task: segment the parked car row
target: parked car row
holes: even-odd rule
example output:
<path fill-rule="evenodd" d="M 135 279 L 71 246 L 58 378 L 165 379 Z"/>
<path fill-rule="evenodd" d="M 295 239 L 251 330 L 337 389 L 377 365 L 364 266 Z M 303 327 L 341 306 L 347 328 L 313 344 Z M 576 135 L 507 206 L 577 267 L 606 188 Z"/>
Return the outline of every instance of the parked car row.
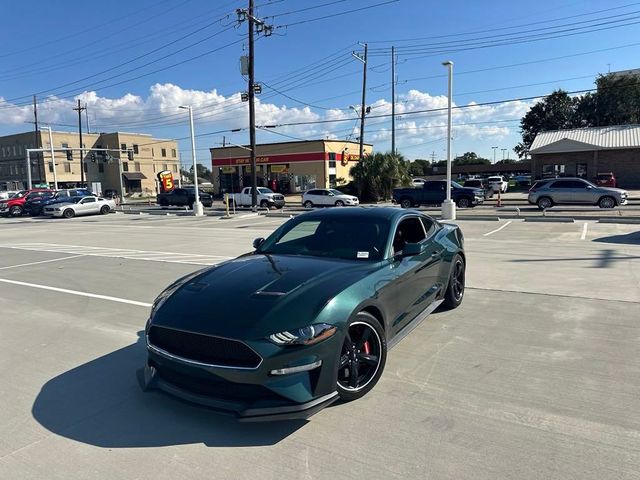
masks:
<path fill-rule="evenodd" d="M 434 180 L 432 181 L 425 181 L 422 188 L 397 188 L 393 190 L 393 202 L 399 204 L 404 208 L 408 208 L 417 207 L 421 205 L 441 205 L 446 198 L 446 181 L 442 180 Z M 484 190 L 477 188 L 472 188 L 464 187 L 453 181 L 451 183 L 451 198 L 459 208 L 468 208 L 480 205 L 484 202 L 485 196 Z"/>
<path fill-rule="evenodd" d="M 106 214 L 116 209 L 115 201 L 94 195 L 91 191 L 84 189 L 64 189 L 55 191 L 48 189 L 32 189 L 18 192 L 10 198 L 0 202 L 0 215 L 18 217 L 27 214 L 33 216 L 46 215 L 50 216 L 70 218 L 77 215 Z"/>

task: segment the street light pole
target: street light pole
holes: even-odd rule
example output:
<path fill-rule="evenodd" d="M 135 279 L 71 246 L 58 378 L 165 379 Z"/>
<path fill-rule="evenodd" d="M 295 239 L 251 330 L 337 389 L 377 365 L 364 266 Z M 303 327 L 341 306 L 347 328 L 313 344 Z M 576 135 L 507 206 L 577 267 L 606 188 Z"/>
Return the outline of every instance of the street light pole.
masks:
<path fill-rule="evenodd" d="M 52 132 L 51 125 L 47 127 L 49 134 L 50 152 L 51 156 L 52 166 L 53 171 L 54 187 L 55 190 L 58 190 L 57 174 L 56 169 L 55 157 L 53 141 L 52 136 Z"/>
<path fill-rule="evenodd" d="M 503 156 L 502 160 L 505 160 L 505 153 L 507 150 L 508 149 L 505 148 L 501 149 L 501 150 L 503 154 Z"/>
<path fill-rule="evenodd" d="M 193 173 L 195 192 L 195 199 L 193 207 L 194 215 L 197 216 L 203 216 L 203 207 L 200 202 L 198 182 L 197 165 L 196 155 L 195 140 L 193 118 L 193 113 L 192 106 L 190 105 L 188 106 L 180 106 L 179 108 L 188 110 L 189 114 L 190 129 L 192 154 L 193 168 L 194 172 Z"/>
<path fill-rule="evenodd" d="M 496 162 L 496 152 L 498 148 L 498 146 L 494 146 L 490 147 L 493 149 L 493 164 L 497 163 Z"/>
<path fill-rule="evenodd" d="M 446 198 L 442 205 L 442 218 L 448 220 L 456 220 L 456 207 L 451 198 L 451 169 L 452 159 L 451 155 L 452 149 L 452 106 L 453 84 L 453 61 L 447 61 L 442 63 L 442 65 L 448 68 L 448 115 L 447 138 L 447 170 L 446 193 Z"/>

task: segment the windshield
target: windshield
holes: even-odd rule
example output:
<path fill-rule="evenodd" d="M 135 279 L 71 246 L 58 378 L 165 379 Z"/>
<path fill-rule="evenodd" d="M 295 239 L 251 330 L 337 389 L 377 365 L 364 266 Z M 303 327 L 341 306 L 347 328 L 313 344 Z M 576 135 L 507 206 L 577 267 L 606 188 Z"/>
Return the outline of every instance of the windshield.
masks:
<path fill-rule="evenodd" d="M 267 188 L 258 188 L 258 192 L 261 194 L 267 194 L 274 193 L 273 191 Z"/>
<path fill-rule="evenodd" d="M 270 254 L 302 255 L 308 256 L 358 260 L 379 260 L 383 258 L 389 230 L 388 222 L 382 219 L 374 218 L 363 218 L 359 216 L 342 216 L 338 218 L 334 217 L 327 218 L 299 219 L 292 220 L 284 225 L 272 235 L 257 249 L 257 253 Z"/>
<path fill-rule="evenodd" d="M 329 192 L 334 194 L 335 195 L 344 195 L 344 193 L 340 191 L 333 189 L 329 189 Z"/>
<path fill-rule="evenodd" d="M 451 181 L 451 184 L 453 188 L 463 188 L 460 184 L 454 181 Z"/>

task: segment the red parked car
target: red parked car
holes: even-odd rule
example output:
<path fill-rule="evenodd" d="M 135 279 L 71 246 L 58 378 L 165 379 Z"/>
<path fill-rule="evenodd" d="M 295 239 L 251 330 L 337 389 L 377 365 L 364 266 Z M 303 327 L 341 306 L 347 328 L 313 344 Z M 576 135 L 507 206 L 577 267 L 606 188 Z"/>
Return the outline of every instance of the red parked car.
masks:
<path fill-rule="evenodd" d="M 609 187 L 616 188 L 616 179 L 611 171 L 607 173 L 598 173 L 594 179 L 594 183 L 598 186 Z"/>
<path fill-rule="evenodd" d="M 45 189 L 32 189 L 19 192 L 13 197 L 0 202 L 0 215 L 10 215 L 15 217 L 20 216 L 24 213 L 24 205 L 27 200 L 30 200 L 36 197 L 50 194 L 54 192 L 53 190 Z"/>

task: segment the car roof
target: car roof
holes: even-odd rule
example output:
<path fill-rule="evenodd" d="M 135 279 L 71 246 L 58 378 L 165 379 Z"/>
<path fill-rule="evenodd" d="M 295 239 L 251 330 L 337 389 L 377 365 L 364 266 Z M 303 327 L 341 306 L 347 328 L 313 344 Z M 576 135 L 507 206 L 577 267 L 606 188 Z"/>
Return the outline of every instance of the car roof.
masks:
<path fill-rule="evenodd" d="M 363 218 L 361 219 L 374 218 L 392 221 L 397 218 L 412 214 L 413 215 L 417 214 L 425 216 L 422 213 L 415 210 L 409 210 L 392 207 L 339 207 L 341 208 L 322 209 L 302 214 L 305 219 L 347 218 Z"/>

